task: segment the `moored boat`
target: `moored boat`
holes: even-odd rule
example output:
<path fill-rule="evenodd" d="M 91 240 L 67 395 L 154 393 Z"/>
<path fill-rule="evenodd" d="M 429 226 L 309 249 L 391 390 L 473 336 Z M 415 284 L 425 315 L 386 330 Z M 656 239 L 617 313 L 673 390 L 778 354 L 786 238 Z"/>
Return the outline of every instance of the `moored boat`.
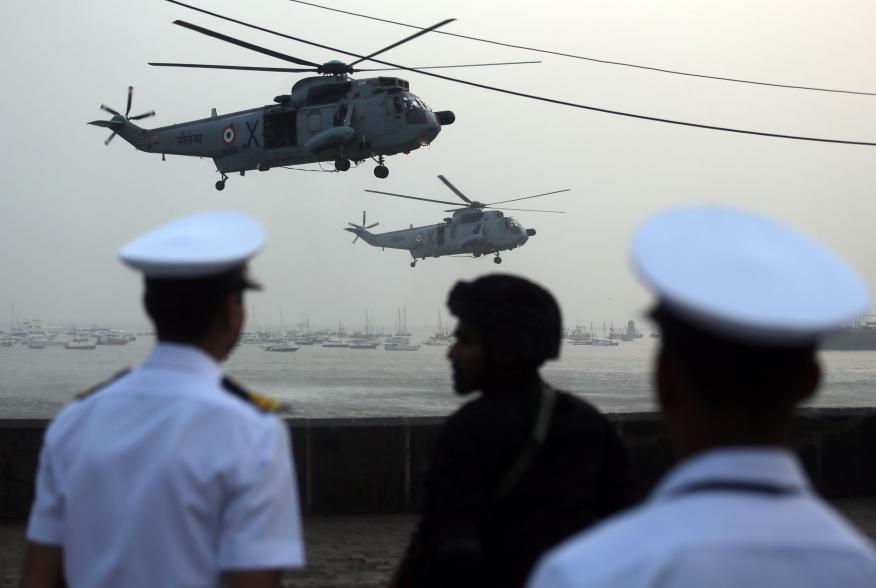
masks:
<path fill-rule="evenodd" d="M 64 348 L 71 350 L 92 350 L 96 349 L 97 344 L 95 339 L 84 338 L 82 337 L 77 337 L 65 343 Z"/>
<path fill-rule="evenodd" d="M 820 349 L 828 351 L 859 351 L 876 350 L 876 320 L 865 320 L 871 318 L 876 318 L 874 315 L 869 315 L 864 321 L 857 323 L 827 337 L 820 343 Z"/>

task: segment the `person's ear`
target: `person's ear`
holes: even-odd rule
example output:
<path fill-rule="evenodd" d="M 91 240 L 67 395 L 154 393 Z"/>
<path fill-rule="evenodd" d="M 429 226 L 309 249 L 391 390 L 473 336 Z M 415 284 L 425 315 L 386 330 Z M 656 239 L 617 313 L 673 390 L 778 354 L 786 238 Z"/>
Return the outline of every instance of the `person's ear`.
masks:
<path fill-rule="evenodd" d="M 229 292 L 225 297 L 221 306 L 220 318 L 223 328 L 230 329 L 236 331 L 242 329 L 245 318 L 241 292 Z"/>
<path fill-rule="evenodd" d="M 657 395 L 657 399 L 661 410 L 665 412 L 671 412 L 678 402 L 678 370 L 673 358 L 671 352 L 666 349 L 665 345 L 661 344 L 656 357 L 655 364 L 655 386 Z"/>
<path fill-rule="evenodd" d="M 794 393 L 794 399 L 795 403 L 801 403 L 809 399 L 814 395 L 820 384 L 822 376 L 822 371 L 820 365 L 814 356 L 812 357 L 804 369 L 802 378 Z"/>

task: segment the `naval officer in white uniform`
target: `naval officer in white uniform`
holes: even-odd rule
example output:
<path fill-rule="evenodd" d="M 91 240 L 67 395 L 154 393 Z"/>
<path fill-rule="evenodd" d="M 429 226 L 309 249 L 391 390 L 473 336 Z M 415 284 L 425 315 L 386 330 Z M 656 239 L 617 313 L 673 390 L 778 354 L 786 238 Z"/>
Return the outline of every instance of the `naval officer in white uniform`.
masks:
<path fill-rule="evenodd" d="M 641 227 L 632 244 L 632 263 L 639 276 L 659 297 L 653 317 L 661 327 L 661 346 L 656 362 L 656 388 L 662 416 L 681 459 L 641 506 L 561 545 L 543 558 L 529 582 L 529 588 L 673 588 L 680 587 L 757 588 L 876 587 L 876 554 L 873 544 L 816 495 L 796 455 L 787 448 L 794 406 L 814 394 L 820 375 L 815 353 L 818 338 L 867 311 L 868 289 L 847 265 L 800 234 L 769 220 L 724 207 L 679 208 L 656 216 Z"/>
<path fill-rule="evenodd" d="M 256 285 L 246 277 L 246 262 L 264 246 L 264 230 L 253 219 L 235 212 L 210 212 L 178 220 L 134 240 L 120 250 L 120 259 L 145 275 L 145 307 L 155 325 L 158 342 L 143 366 L 96 388 L 63 410 L 47 429 L 40 458 L 36 496 L 28 525 L 23 587 L 57 586 L 114 588 L 159 587 L 279 587 L 281 570 L 302 567 L 304 559 L 297 490 L 287 428 L 282 421 L 256 404 L 256 397 L 224 378 L 219 364 L 236 344 L 244 322 L 243 291 Z"/>

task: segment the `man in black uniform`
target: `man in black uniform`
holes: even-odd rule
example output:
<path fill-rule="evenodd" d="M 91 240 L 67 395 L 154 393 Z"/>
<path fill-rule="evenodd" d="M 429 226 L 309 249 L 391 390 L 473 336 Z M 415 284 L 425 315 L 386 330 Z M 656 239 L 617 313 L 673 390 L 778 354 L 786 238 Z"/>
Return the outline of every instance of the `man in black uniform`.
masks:
<path fill-rule="evenodd" d="M 545 360 L 559 357 L 561 330 L 560 308 L 549 292 L 526 279 L 505 275 L 490 275 L 471 282 L 458 282 L 450 293 L 447 307 L 460 319 L 448 357 L 452 363 L 455 391 L 462 396 L 480 390 L 481 396 L 465 405 L 447 419 L 439 435 L 427 472 L 423 514 L 395 581 L 399 588 L 486 586 L 514 588 L 522 585 L 541 553 L 600 519 L 629 505 L 633 499 L 632 477 L 626 452 L 611 424 L 590 403 L 553 389 L 541 380 L 538 370 Z"/>

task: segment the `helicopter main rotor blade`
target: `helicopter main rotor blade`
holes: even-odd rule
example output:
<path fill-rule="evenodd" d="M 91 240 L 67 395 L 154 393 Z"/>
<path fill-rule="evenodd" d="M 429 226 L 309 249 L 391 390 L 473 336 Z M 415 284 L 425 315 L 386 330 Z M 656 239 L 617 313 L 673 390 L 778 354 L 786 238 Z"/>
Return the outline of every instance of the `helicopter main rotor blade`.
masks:
<path fill-rule="evenodd" d="M 560 190 L 524 197 L 490 203 L 489 202 L 488 206 L 505 203 L 528 199 L 550 195 L 570 191 L 570 189 L 562 189 Z"/>
<path fill-rule="evenodd" d="M 147 63 L 152 66 L 173 67 L 193 68 L 216 69 L 254 71 L 278 72 L 287 73 L 293 73 L 316 72 L 316 68 L 285 68 L 273 67 L 251 66 L 238 66 L 224 65 L 202 64 L 176 63 L 154 62 Z"/>
<path fill-rule="evenodd" d="M 533 209 L 523 209 L 515 208 L 497 207 L 489 206 L 485 208 L 491 208 L 497 210 L 519 211 L 532 212 L 552 213 L 563 214 L 566 212 L 564 211 L 547 210 Z"/>
<path fill-rule="evenodd" d="M 587 105 L 549 97 L 541 96 L 452 77 L 432 72 L 423 71 L 372 58 L 374 62 L 387 66 L 414 72 L 422 75 L 499 93 L 589 111 L 635 119 L 700 129 L 763 137 L 836 144 L 858 145 L 876 147 L 876 141 L 864 141 L 795 135 L 729 127 L 684 121 L 615 110 Z M 180 2 L 179 0 L 166 0 L 172 3 L 181 6 L 256 30 L 298 42 L 358 58 L 363 58 L 364 56 L 282 33 Z"/>
<path fill-rule="evenodd" d="M 405 38 L 355 61 L 348 65 L 353 66 L 363 61 L 368 60 L 380 54 L 398 46 L 408 42 L 418 37 L 441 27 L 456 20 L 455 18 L 450 18 L 435 24 L 429 27 L 422 29 L 411 35 Z"/>
<path fill-rule="evenodd" d="M 492 40 L 445 31 L 437 31 L 437 34 L 460 38 L 478 42 L 570 58 L 604 64 L 648 70 L 662 73 L 740 83 L 804 90 L 862 95 L 876 96 L 874 92 L 855 91 L 773 83 L 733 78 L 679 71 L 629 63 L 589 57 Z M 419 29 L 419 25 L 415 25 L 331 7 L 302 0 L 289 0 L 293 2 L 325 10 L 354 16 L 374 21 L 392 24 L 413 29 Z"/>
<path fill-rule="evenodd" d="M 447 178 L 442 175 L 438 175 L 439 180 L 442 182 L 452 191 L 459 197 L 467 203 L 472 204 L 472 201 L 454 186 Z"/>
<path fill-rule="evenodd" d="M 177 25 L 214 38 L 266 55 L 290 62 L 318 68 L 319 64 L 297 58 L 231 37 L 181 20 L 176 20 L 172 23 Z"/>
<path fill-rule="evenodd" d="M 129 117 L 129 120 L 139 120 L 155 116 L 156 112 L 154 110 L 138 115 Z"/>
<path fill-rule="evenodd" d="M 505 62 L 489 63 L 467 64 L 451 65 L 429 66 L 419 66 L 410 68 L 417 70 L 433 69 L 456 68 L 481 67 L 514 65 L 527 64 L 534 64 L 541 63 L 541 61 L 518 61 L 516 62 Z M 355 72 L 391 71 L 396 70 L 404 70 L 407 68 L 393 67 L 388 67 L 384 68 L 367 68 L 363 69 L 357 68 Z"/>
<path fill-rule="evenodd" d="M 438 200 L 412 196 L 399 194 L 373 190 L 365 189 L 364 191 L 371 193 L 393 196 L 398 197 L 429 202 L 445 204 L 451 205 L 458 206 L 458 202 L 446 201 Z"/>

